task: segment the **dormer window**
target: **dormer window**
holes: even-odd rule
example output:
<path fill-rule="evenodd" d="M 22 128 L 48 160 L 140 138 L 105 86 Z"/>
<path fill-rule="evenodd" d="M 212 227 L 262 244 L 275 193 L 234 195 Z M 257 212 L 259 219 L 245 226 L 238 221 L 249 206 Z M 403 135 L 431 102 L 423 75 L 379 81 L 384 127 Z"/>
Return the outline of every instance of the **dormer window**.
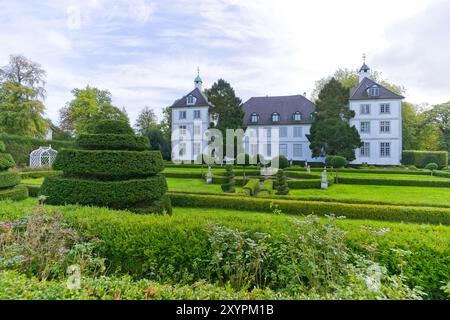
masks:
<path fill-rule="evenodd" d="M 255 113 L 252 113 L 251 116 L 251 122 L 253 123 L 257 123 L 259 119 L 259 115 Z"/>
<path fill-rule="evenodd" d="M 279 114 L 275 112 L 275 113 L 272 114 L 272 122 L 279 122 L 280 120 L 280 116 Z"/>
<path fill-rule="evenodd" d="M 372 97 L 378 97 L 380 95 L 379 88 L 379 87 L 375 85 L 371 87 L 367 90 L 369 96 Z"/>
<path fill-rule="evenodd" d="M 196 101 L 196 98 L 193 96 L 191 95 L 187 97 L 186 102 L 187 105 L 194 105 Z"/>
<path fill-rule="evenodd" d="M 302 119 L 302 114 L 298 111 L 294 113 L 293 116 L 293 120 L 296 121 L 301 121 Z"/>

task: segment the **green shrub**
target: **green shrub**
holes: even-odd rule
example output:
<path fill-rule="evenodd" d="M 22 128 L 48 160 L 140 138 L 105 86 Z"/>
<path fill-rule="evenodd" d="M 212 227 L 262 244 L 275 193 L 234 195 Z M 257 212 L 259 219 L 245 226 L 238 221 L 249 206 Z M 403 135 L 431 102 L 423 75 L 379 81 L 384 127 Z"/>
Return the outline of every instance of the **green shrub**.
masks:
<path fill-rule="evenodd" d="M 440 167 L 446 167 L 448 164 L 448 151 L 423 151 L 409 150 L 402 152 L 402 161 L 401 161 L 403 165 L 415 165 L 416 167 L 423 168 L 429 163 L 436 163 Z"/>
<path fill-rule="evenodd" d="M 321 179 L 308 179 L 306 180 L 287 180 L 288 187 L 291 189 L 320 189 L 321 187 Z M 328 177 L 328 182 L 329 186 L 333 185 L 334 184 L 334 180 L 332 177 Z"/>
<path fill-rule="evenodd" d="M 226 170 L 225 180 L 224 182 L 221 186 L 223 192 L 232 193 L 236 192 L 235 191 L 235 183 L 233 170 L 233 166 L 231 165 L 227 165 L 225 166 Z"/>
<path fill-rule="evenodd" d="M 140 177 L 144 177 L 156 174 L 160 172 L 164 169 L 162 157 L 160 151 L 124 151 L 102 150 L 75 150 L 65 149 L 59 152 L 53 166 L 56 170 L 63 170 L 66 175 L 76 175 L 82 177 L 95 177 L 111 179 L 119 179 Z"/>
<path fill-rule="evenodd" d="M 438 169 L 438 165 L 435 163 L 428 163 L 425 167 L 425 169 L 433 171 Z"/>
<path fill-rule="evenodd" d="M 275 158 L 271 161 L 278 160 L 278 167 L 281 169 L 285 169 L 285 168 L 289 167 L 289 163 L 288 159 L 285 156 L 281 155 Z"/>
<path fill-rule="evenodd" d="M 339 216 L 344 216 L 355 219 L 367 219 L 378 220 L 415 222 L 450 225 L 450 209 L 444 208 L 408 207 L 381 205 L 347 204 L 348 203 L 303 201 L 273 199 L 251 198 L 228 197 L 209 195 L 180 194 L 170 193 L 173 206 L 188 207 L 195 207 L 218 208 L 266 212 L 272 212 L 271 204 L 276 204 L 285 213 L 309 215 L 307 214 L 326 215 L 333 214 Z"/>
<path fill-rule="evenodd" d="M 25 186 L 28 190 L 28 196 L 31 197 L 38 197 L 40 193 L 41 186 L 39 185 L 22 184 L 21 186 Z"/>
<path fill-rule="evenodd" d="M 259 179 L 249 179 L 242 189 L 243 193 L 244 193 L 249 196 L 255 196 L 258 192 L 259 183 L 260 183 Z"/>
<path fill-rule="evenodd" d="M 279 195 L 286 195 L 289 193 L 289 189 L 288 185 L 286 181 L 286 177 L 284 171 L 281 169 L 279 169 L 277 173 L 276 187 L 276 194 Z"/>
<path fill-rule="evenodd" d="M 18 173 L 12 172 L 0 172 L 0 189 L 2 189 L 12 187 L 18 185 L 20 182 L 20 177 Z"/>
<path fill-rule="evenodd" d="M 41 194 L 48 197 L 47 203 L 52 204 L 73 204 L 102 206 L 114 208 L 131 208 L 150 201 L 155 201 L 162 197 L 167 190 L 167 184 L 164 176 L 160 174 L 143 179 L 137 179 L 118 181 L 99 181 L 93 180 L 72 178 L 61 176 L 47 176 L 41 188 Z"/>
<path fill-rule="evenodd" d="M 321 176 L 317 174 L 307 173 L 301 172 L 289 171 L 285 170 L 284 173 L 285 171 L 286 176 L 290 178 L 303 179 L 321 179 Z"/>
<path fill-rule="evenodd" d="M 11 155 L 11 154 L 4 153 L 0 153 L 0 171 L 6 170 L 15 166 L 15 162 Z"/>
<path fill-rule="evenodd" d="M 3 141 L 0 141 L 0 153 L 2 153 L 6 151 L 6 147 Z"/>
<path fill-rule="evenodd" d="M 441 180 L 415 180 L 399 179 L 377 178 L 361 178 L 357 177 L 353 178 L 349 177 L 339 177 L 339 183 L 345 184 L 368 185 L 381 185 L 404 186 L 409 186 L 432 187 L 439 187 L 446 188 L 450 187 L 450 180 L 443 179 Z"/>
<path fill-rule="evenodd" d="M 128 135 L 135 135 L 134 131 L 126 121 L 114 120 L 103 120 L 101 121 L 100 121 L 91 128 L 90 133 L 95 134 L 111 134 L 115 135 L 119 134 Z"/>
<path fill-rule="evenodd" d="M 51 145 L 53 149 L 58 150 L 58 151 L 63 148 L 70 148 L 74 146 L 73 142 L 69 141 L 62 141 L 54 140 L 48 141 L 40 139 L 31 138 L 3 133 L 0 133 L 0 140 L 2 140 L 6 146 L 5 152 L 11 154 L 17 165 L 23 167 L 27 166 L 29 163 L 29 155 L 33 150 L 37 149 L 41 146 L 46 146 Z"/>
<path fill-rule="evenodd" d="M 434 171 L 433 174 L 435 176 L 443 177 L 445 178 L 449 178 L 450 180 L 450 172 L 442 171 Z"/>
<path fill-rule="evenodd" d="M 332 166 L 332 161 L 335 156 L 333 155 L 329 155 L 325 157 L 325 165 L 329 167 Z"/>
<path fill-rule="evenodd" d="M 267 178 L 261 186 L 259 192 L 259 196 L 270 196 L 272 193 L 273 195 L 273 182 L 275 181 L 268 179 Z"/>
<path fill-rule="evenodd" d="M 347 160 L 343 157 L 339 156 L 335 156 L 330 160 L 331 166 L 333 166 L 335 168 L 341 168 L 345 166 L 347 162 Z"/>
<path fill-rule="evenodd" d="M 12 188 L 0 190 L 0 200 L 4 200 L 8 199 L 16 201 L 24 200 L 25 199 L 29 196 L 27 187 L 25 186 L 20 185 Z"/>
<path fill-rule="evenodd" d="M 35 179 L 44 177 L 52 175 L 58 175 L 62 174 L 62 171 L 52 170 L 41 170 L 37 171 L 33 171 L 19 172 L 20 177 L 23 179 Z"/>
<path fill-rule="evenodd" d="M 80 148 L 98 150 L 130 150 L 141 151 L 146 150 L 150 148 L 150 144 L 148 138 L 139 136 L 124 134 L 83 134 L 78 137 L 76 141 L 77 144 Z"/>

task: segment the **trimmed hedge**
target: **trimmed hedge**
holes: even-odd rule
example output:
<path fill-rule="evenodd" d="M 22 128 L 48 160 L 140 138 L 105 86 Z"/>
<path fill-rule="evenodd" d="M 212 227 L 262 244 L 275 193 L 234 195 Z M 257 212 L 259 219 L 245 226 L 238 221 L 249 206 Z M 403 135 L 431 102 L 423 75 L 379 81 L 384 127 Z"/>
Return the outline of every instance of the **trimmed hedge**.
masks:
<path fill-rule="evenodd" d="M 25 184 L 21 184 L 21 186 L 25 186 L 28 190 L 28 196 L 31 197 L 38 197 L 40 193 L 41 186 L 39 185 Z"/>
<path fill-rule="evenodd" d="M 447 178 L 449 178 L 450 180 L 450 172 L 442 171 L 433 171 L 433 175 L 436 176 Z"/>
<path fill-rule="evenodd" d="M 22 185 L 19 185 L 9 189 L 0 190 L 0 200 L 4 200 L 8 199 L 11 200 L 18 201 L 26 199 L 29 195 L 27 187 Z"/>
<path fill-rule="evenodd" d="M 167 184 L 164 176 L 160 174 L 148 178 L 119 181 L 102 181 L 79 179 L 60 176 L 47 176 L 42 186 L 40 194 L 48 196 L 47 203 L 58 205 L 69 204 L 92 205 L 109 207 L 114 208 L 130 208 L 134 206 L 156 200 L 162 197 L 167 190 Z"/>
<path fill-rule="evenodd" d="M 448 151 L 425 151 L 411 150 L 407 150 L 402 152 L 402 158 L 401 163 L 404 165 L 415 165 L 416 167 L 423 168 L 429 163 L 435 163 L 439 165 L 439 167 L 447 167 L 448 163 Z"/>
<path fill-rule="evenodd" d="M 258 191 L 259 183 L 260 183 L 259 179 L 249 179 L 247 183 L 243 186 L 242 191 L 245 195 L 251 196 L 255 196 Z"/>
<path fill-rule="evenodd" d="M 12 172 L 0 172 L 0 189 L 2 189 L 12 187 L 18 185 L 20 182 L 20 177 L 18 173 Z"/>
<path fill-rule="evenodd" d="M 103 150 L 132 150 L 141 151 L 146 150 L 150 148 L 150 144 L 148 138 L 144 137 L 124 134 L 83 134 L 78 137 L 76 142 L 77 146 L 84 149 Z"/>
<path fill-rule="evenodd" d="M 303 201 L 256 198 L 236 197 L 228 197 L 209 195 L 205 196 L 201 195 L 174 193 L 169 193 L 174 206 L 185 207 L 195 207 L 218 208 L 252 211 L 272 212 L 271 204 L 276 204 L 285 213 L 309 215 L 309 214 L 322 215 L 326 215 L 333 214 L 337 216 L 346 216 L 347 218 L 360 219 L 413 222 L 450 225 L 450 209 L 446 208 L 413 207 L 399 206 L 377 205 L 352 204 L 332 202 L 313 202 Z"/>
<path fill-rule="evenodd" d="M 45 177 L 52 175 L 58 175 L 62 174 L 62 171 L 52 170 L 45 170 L 47 171 L 41 170 L 43 171 L 33 171 L 19 172 L 20 177 L 23 179 L 35 179 Z"/>
<path fill-rule="evenodd" d="M 144 177 L 156 174 L 160 172 L 164 169 L 162 157 L 160 151 L 121 151 L 99 150 L 73 150 L 65 149 L 59 152 L 53 166 L 55 169 L 63 170 L 66 175 L 76 175 L 82 177 L 92 177 L 107 178 L 112 180 L 123 178 Z"/>
<path fill-rule="evenodd" d="M 383 174 L 400 174 L 421 175 L 425 175 L 429 176 L 431 172 L 423 170 L 400 169 L 357 169 L 343 168 L 338 170 L 341 173 L 356 173 Z M 292 167 L 289 169 L 291 173 L 293 171 L 292 170 L 305 172 L 307 170 L 302 168 L 294 169 Z M 316 172 L 322 172 L 323 168 L 319 169 L 313 168 L 311 168 L 311 171 Z"/>
<path fill-rule="evenodd" d="M 21 136 L 7 134 L 5 133 L 0 133 L 0 139 L 5 143 L 6 147 L 6 152 L 11 154 L 17 166 L 26 167 L 29 163 L 29 154 L 34 150 L 42 146 L 46 146 L 51 145 L 53 149 L 58 150 L 58 151 L 63 148 L 70 148 L 74 146 L 74 142 L 70 141 L 64 141 L 54 140 L 48 141 L 41 139 L 30 138 Z"/>
<path fill-rule="evenodd" d="M 432 181 L 424 180 L 415 180 L 397 179 L 375 178 L 357 178 L 343 177 L 339 177 L 339 183 L 342 184 L 370 185 L 381 185 L 404 186 L 409 186 L 432 187 L 437 187 L 450 188 L 450 180 L 442 179 L 442 181 L 438 180 L 430 180 Z"/>
<path fill-rule="evenodd" d="M 273 187 L 274 181 L 269 179 L 266 179 L 262 185 L 260 187 L 258 196 L 269 196 L 273 194 Z"/>
<path fill-rule="evenodd" d="M 306 180 L 287 180 L 288 187 L 291 189 L 320 189 L 321 187 L 321 179 L 308 179 Z M 331 176 L 327 178 L 328 182 L 329 187 L 330 186 L 334 184 L 334 180 Z"/>
<path fill-rule="evenodd" d="M 305 173 L 302 172 L 288 171 L 286 169 L 285 173 L 287 177 L 299 179 L 321 179 L 321 176 L 317 174 Z"/>
<path fill-rule="evenodd" d="M 14 160 L 11 154 L 5 153 L 0 153 L 0 171 L 6 170 L 15 166 L 16 165 Z"/>
<path fill-rule="evenodd" d="M 127 121 L 115 120 L 102 120 L 96 124 L 91 128 L 90 133 L 97 134 L 116 134 L 135 135 L 134 131 L 133 130 L 130 126 Z"/>

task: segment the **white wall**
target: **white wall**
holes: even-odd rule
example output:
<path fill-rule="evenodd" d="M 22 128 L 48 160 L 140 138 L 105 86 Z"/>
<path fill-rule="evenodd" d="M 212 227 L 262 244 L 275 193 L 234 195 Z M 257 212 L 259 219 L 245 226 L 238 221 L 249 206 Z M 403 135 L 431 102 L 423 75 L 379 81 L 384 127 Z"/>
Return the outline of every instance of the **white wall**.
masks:
<path fill-rule="evenodd" d="M 401 160 L 402 148 L 402 123 L 401 100 L 356 100 L 350 102 L 349 106 L 351 110 L 355 111 L 355 117 L 350 121 L 350 125 L 355 125 L 361 137 L 362 141 L 370 143 L 370 157 L 361 157 L 359 148 L 356 151 L 356 160 L 351 163 L 360 164 L 364 163 L 380 165 L 399 165 Z M 380 142 L 391 142 L 391 154 L 388 158 L 380 156 Z M 390 121 L 390 133 L 385 133 L 380 132 L 380 121 Z M 380 105 L 384 103 L 390 103 L 390 114 L 380 114 Z M 361 133 L 361 121 L 366 121 L 370 122 L 370 133 Z M 368 115 L 360 113 L 360 104 L 371 104 L 370 113 Z"/>

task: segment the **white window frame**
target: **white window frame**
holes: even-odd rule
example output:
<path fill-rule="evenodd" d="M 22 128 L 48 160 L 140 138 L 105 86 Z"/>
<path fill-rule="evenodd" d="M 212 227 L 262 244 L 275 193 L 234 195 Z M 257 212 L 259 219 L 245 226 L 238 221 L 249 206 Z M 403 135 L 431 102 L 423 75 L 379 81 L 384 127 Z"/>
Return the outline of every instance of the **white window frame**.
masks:
<path fill-rule="evenodd" d="M 390 103 L 383 103 L 381 104 L 380 105 L 380 114 L 388 114 L 392 113 L 390 111 Z"/>
<path fill-rule="evenodd" d="M 187 112 L 185 111 L 180 110 L 179 113 L 179 120 L 183 120 L 187 119 Z"/>
<path fill-rule="evenodd" d="M 360 104 L 360 114 L 363 115 L 370 115 L 371 111 L 371 105 L 369 104 Z"/>
<path fill-rule="evenodd" d="M 259 120 L 259 115 L 256 113 L 252 113 L 251 116 L 251 120 L 250 118 L 251 123 L 257 123 Z"/>
<path fill-rule="evenodd" d="M 194 105 L 196 101 L 196 98 L 194 96 L 190 95 L 186 98 L 186 105 Z"/>
<path fill-rule="evenodd" d="M 194 156 L 198 156 L 201 152 L 201 143 L 197 142 L 193 144 L 193 154 Z"/>
<path fill-rule="evenodd" d="M 194 110 L 194 119 L 200 119 L 201 117 L 201 110 Z"/>
<path fill-rule="evenodd" d="M 304 157 L 303 156 L 303 145 L 301 144 L 294 144 L 293 147 L 293 157 L 298 158 Z M 299 151 L 297 155 L 296 152 L 296 151 Z"/>
<path fill-rule="evenodd" d="M 390 130 L 391 128 L 391 122 L 389 121 L 380 121 L 380 133 L 387 134 L 388 134 L 392 131 Z"/>
<path fill-rule="evenodd" d="M 271 150 L 272 152 L 272 148 L 270 147 L 272 147 L 271 143 L 267 143 L 264 145 L 265 151 L 265 152 L 264 156 L 271 157 L 272 153 Z"/>
<path fill-rule="evenodd" d="M 295 138 L 299 138 L 303 136 L 303 128 L 301 127 L 294 127 L 293 130 L 293 137 Z"/>
<path fill-rule="evenodd" d="M 380 158 L 390 158 L 391 156 L 391 142 L 380 142 Z"/>
<path fill-rule="evenodd" d="M 378 86 L 373 86 L 368 89 L 368 95 L 371 97 L 378 97 L 380 94 L 380 90 Z"/>
<path fill-rule="evenodd" d="M 279 114 L 275 112 L 275 113 L 272 114 L 272 122 L 279 122 L 280 120 L 280 116 Z"/>
<path fill-rule="evenodd" d="M 302 119 L 302 114 L 298 111 L 294 113 L 293 116 L 293 120 L 296 121 L 301 121 Z M 298 116 L 298 120 L 297 118 Z"/>
<path fill-rule="evenodd" d="M 279 130 L 279 137 L 282 138 L 286 138 L 288 135 L 288 127 L 280 127 Z"/>
<path fill-rule="evenodd" d="M 201 134 L 201 125 L 194 125 L 194 136 L 200 136 Z"/>
<path fill-rule="evenodd" d="M 287 159 L 288 155 L 288 145 L 286 144 L 279 144 L 279 155 L 282 155 L 286 157 Z M 283 148 L 285 151 L 284 153 L 282 150 Z"/>
<path fill-rule="evenodd" d="M 363 142 L 363 146 L 360 149 L 360 157 L 366 158 L 370 157 L 370 142 Z"/>
<path fill-rule="evenodd" d="M 360 133 L 364 133 L 369 134 L 370 132 L 370 121 L 361 121 L 360 126 Z M 367 126 L 364 126 L 365 125 Z M 366 130 L 363 130 L 364 129 Z"/>

